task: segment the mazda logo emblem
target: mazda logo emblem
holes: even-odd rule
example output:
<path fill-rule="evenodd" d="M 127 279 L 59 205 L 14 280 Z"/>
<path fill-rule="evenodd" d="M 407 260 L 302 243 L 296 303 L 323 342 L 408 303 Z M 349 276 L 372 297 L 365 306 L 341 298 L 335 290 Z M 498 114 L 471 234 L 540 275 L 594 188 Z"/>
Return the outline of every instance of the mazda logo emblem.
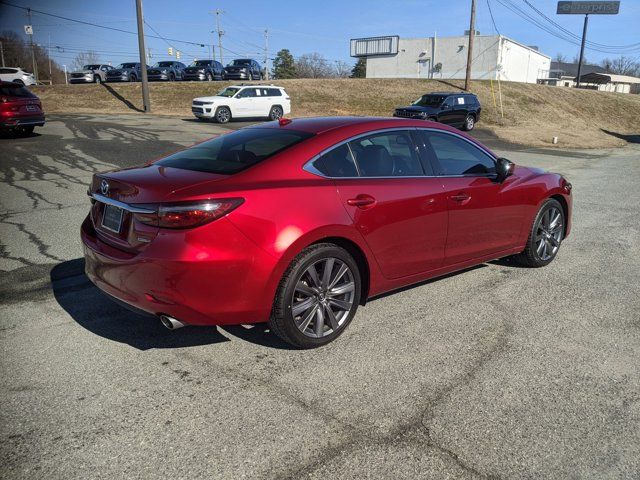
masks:
<path fill-rule="evenodd" d="M 109 191 L 109 184 L 106 180 L 102 180 L 100 187 L 100 190 L 103 195 L 107 195 Z"/>

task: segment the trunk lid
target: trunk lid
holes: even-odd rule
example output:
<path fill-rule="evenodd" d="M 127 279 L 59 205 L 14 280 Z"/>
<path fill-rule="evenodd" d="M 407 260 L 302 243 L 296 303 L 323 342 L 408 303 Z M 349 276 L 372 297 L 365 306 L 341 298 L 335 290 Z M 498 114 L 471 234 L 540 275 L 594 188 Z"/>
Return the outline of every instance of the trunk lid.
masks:
<path fill-rule="evenodd" d="M 158 227 L 148 225 L 139 221 L 145 210 L 154 211 L 158 203 L 172 200 L 176 192 L 206 182 L 213 182 L 227 178 L 228 176 L 167 167 L 152 164 L 142 167 L 137 167 L 94 175 L 89 192 L 93 197 L 91 215 L 92 224 L 101 240 L 115 247 L 132 252 L 141 251 L 154 239 L 158 232 Z"/>

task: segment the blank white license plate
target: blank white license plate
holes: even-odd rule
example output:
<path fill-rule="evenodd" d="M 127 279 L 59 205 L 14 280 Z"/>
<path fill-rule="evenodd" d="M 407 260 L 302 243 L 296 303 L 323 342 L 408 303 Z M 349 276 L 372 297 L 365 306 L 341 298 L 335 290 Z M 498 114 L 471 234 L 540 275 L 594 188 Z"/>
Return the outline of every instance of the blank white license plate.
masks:
<path fill-rule="evenodd" d="M 121 225 L 122 221 L 123 211 L 121 208 L 106 204 L 104 208 L 102 220 L 102 226 L 107 229 L 116 233 L 120 233 Z"/>
<path fill-rule="evenodd" d="M 37 110 L 36 106 L 31 105 L 27 105 L 26 108 L 27 111 L 35 111 Z"/>

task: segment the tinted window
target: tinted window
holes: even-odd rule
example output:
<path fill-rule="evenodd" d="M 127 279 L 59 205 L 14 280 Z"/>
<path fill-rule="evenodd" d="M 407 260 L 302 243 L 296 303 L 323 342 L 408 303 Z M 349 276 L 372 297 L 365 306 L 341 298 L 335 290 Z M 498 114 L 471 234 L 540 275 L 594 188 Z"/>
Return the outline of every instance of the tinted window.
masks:
<path fill-rule="evenodd" d="M 426 149 L 435 157 L 439 165 L 442 175 L 487 175 L 496 173 L 495 164 L 494 160 L 487 154 L 467 141 L 453 135 L 429 131 L 422 131 Z"/>
<path fill-rule="evenodd" d="M 280 90 L 275 88 L 268 88 L 267 91 L 267 95 L 270 96 L 282 96 L 282 94 Z"/>
<path fill-rule="evenodd" d="M 318 171 L 327 176 L 332 177 L 357 177 L 358 173 L 350 151 L 346 143 L 323 155 L 314 162 L 314 165 Z"/>
<path fill-rule="evenodd" d="M 19 87 L 16 83 L 16 87 L 10 86 L 4 86 L 0 87 L 0 96 L 15 97 L 19 97 L 36 98 L 36 96 L 30 92 L 27 88 L 20 86 Z"/>
<path fill-rule="evenodd" d="M 158 165 L 197 171 L 222 174 L 233 174 L 250 167 L 312 136 L 310 133 L 290 130 L 266 129 L 254 129 L 241 130 L 223 135 L 172 155 L 156 163 Z"/>
<path fill-rule="evenodd" d="M 212 64 L 212 61 L 210 60 L 198 60 L 200 61 L 195 61 L 190 65 L 195 67 L 200 66 L 208 66 Z"/>
<path fill-rule="evenodd" d="M 100 65 L 92 64 L 88 65 L 85 65 L 81 68 L 84 70 L 98 70 L 100 67 Z"/>
<path fill-rule="evenodd" d="M 136 63 L 123 63 L 118 66 L 119 69 L 133 69 L 137 68 L 138 64 Z"/>
<path fill-rule="evenodd" d="M 230 65 L 235 66 L 246 66 L 251 65 L 251 60 L 247 59 L 236 59 L 238 60 L 234 60 Z"/>
<path fill-rule="evenodd" d="M 440 106 L 445 97 L 441 95 L 437 95 L 427 94 L 429 95 L 424 95 L 413 103 L 413 105 L 422 106 L 426 106 L 435 107 Z"/>
<path fill-rule="evenodd" d="M 257 93 L 255 88 L 246 88 L 241 91 L 238 97 L 239 98 L 249 98 L 256 97 Z"/>
<path fill-rule="evenodd" d="M 361 176 L 368 177 L 407 176 L 423 175 L 422 167 L 415 151 L 411 137 L 407 131 L 395 131 L 371 135 L 354 140 L 349 143 L 354 156 Z"/>

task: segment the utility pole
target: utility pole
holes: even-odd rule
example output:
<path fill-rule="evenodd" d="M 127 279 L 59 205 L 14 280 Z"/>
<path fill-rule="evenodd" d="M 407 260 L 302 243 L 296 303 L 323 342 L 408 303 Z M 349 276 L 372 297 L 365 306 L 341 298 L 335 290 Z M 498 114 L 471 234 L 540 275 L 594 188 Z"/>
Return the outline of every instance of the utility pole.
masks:
<path fill-rule="evenodd" d="M 265 44 L 264 51 L 264 60 L 265 76 L 265 80 L 269 80 L 268 58 L 268 37 L 269 35 L 267 27 L 264 31 Z"/>
<path fill-rule="evenodd" d="M 52 69 L 51 50 L 51 37 L 49 33 L 48 38 L 48 50 L 49 68 L 49 72 L 50 78 L 49 78 L 51 86 L 53 84 L 52 77 Z"/>
<path fill-rule="evenodd" d="M 145 113 L 151 113 L 151 107 L 149 97 L 149 92 L 146 63 L 143 23 L 142 0 L 136 0 L 137 23 L 138 33 L 139 52 L 141 73 L 142 86 L 143 104 Z"/>
<path fill-rule="evenodd" d="M 580 83 L 581 69 L 583 61 L 584 52 L 586 36 L 588 23 L 588 19 L 589 15 L 585 13 L 585 17 L 584 21 L 582 38 L 578 66 L 576 84 L 576 88 L 580 88 Z"/>
<path fill-rule="evenodd" d="M 221 39 L 225 32 L 221 30 L 220 29 L 219 18 L 220 14 L 224 13 L 222 10 L 218 9 L 215 10 L 216 18 L 216 28 L 218 36 L 218 45 L 220 58 L 220 62 L 224 65 L 223 56 L 222 44 Z"/>
<path fill-rule="evenodd" d="M 33 30 L 32 23 L 31 10 L 30 8 L 27 9 L 28 23 L 31 30 L 29 34 L 30 40 L 30 46 L 31 50 L 32 58 L 33 73 L 36 81 L 38 80 L 38 75 L 36 62 L 35 55 L 35 49 L 33 41 Z"/>
<path fill-rule="evenodd" d="M 0 43 L 0 56 L 2 67 L 5 67 L 5 63 L 4 56 L 3 45 L 1 41 Z"/>
<path fill-rule="evenodd" d="M 65 84 L 68 85 L 67 68 L 67 66 L 65 65 L 63 65 L 65 80 Z"/>
<path fill-rule="evenodd" d="M 466 70 L 465 83 L 464 90 L 468 92 L 470 84 L 472 64 L 472 60 L 473 42 L 475 34 L 475 10 L 476 4 L 475 0 L 471 0 L 471 11 L 469 33 L 468 50 Z"/>

